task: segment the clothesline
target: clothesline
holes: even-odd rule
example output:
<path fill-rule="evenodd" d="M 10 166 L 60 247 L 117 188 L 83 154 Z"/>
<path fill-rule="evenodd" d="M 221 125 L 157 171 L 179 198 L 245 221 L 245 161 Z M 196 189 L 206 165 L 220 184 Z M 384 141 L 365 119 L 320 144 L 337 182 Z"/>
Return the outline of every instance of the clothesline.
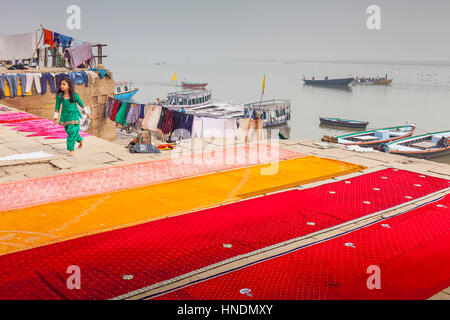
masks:
<path fill-rule="evenodd" d="M 105 117 L 124 127 L 159 132 L 164 135 L 168 135 L 174 140 L 196 138 L 243 138 L 255 135 L 257 139 L 262 140 L 263 130 L 262 120 L 249 118 L 245 119 L 226 119 L 220 118 L 198 117 L 192 114 L 176 111 L 164 106 L 153 104 L 145 104 L 133 103 L 114 99 L 110 97 L 107 102 L 105 110 Z M 238 128 L 238 120 L 239 122 L 239 131 Z"/>
<path fill-rule="evenodd" d="M 76 84 L 80 85 L 84 84 L 87 88 L 90 83 L 94 83 L 96 79 L 101 79 L 106 76 L 112 77 L 108 71 L 100 69 L 92 69 L 85 71 L 78 71 L 67 73 L 52 73 L 48 72 L 36 73 L 20 73 L 0 74 L 0 99 L 4 98 L 8 96 L 11 97 L 32 95 L 33 84 L 37 94 L 45 94 L 47 91 L 47 86 L 49 86 L 51 92 L 56 93 L 60 81 L 64 79 L 71 79 Z"/>

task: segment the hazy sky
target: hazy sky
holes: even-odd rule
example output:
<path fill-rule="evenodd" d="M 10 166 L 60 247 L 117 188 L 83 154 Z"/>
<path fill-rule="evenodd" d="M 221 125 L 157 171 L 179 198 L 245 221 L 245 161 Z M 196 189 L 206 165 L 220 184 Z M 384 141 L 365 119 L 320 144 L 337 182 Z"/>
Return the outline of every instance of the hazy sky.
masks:
<path fill-rule="evenodd" d="M 162 1 L 142 0 L 69 0 L 11 1 L 1 0 L 0 33 L 9 34 L 36 30 L 41 23 L 47 28 L 79 39 L 108 44 L 108 53 L 113 61 L 148 59 L 152 61 L 214 59 L 232 58 L 243 59 L 349 60 L 430 61 L 450 61 L 450 0 L 316 0 L 312 1 L 294 0 L 166 0 Z M 73 3 L 80 6 L 82 15 L 81 30 L 67 30 L 66 25 L 66 8 Z M 381 7 L 381 30 L 369 31 L 366 26 L 367 15 L 366 10 L 371 3 Z"/>

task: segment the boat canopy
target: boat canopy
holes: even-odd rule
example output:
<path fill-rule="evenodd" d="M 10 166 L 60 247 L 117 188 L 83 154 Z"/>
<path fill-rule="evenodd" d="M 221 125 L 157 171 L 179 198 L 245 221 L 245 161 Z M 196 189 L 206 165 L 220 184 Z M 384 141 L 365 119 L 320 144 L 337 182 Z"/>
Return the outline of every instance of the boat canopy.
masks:
<path fill-rule="evenodd" d="M 121 81 L 119 82 L 115 82 L 115 93 L 122 93 L 129 92 L 135 90 L 135 86 L 133 82 L 127 81 Z"/>
<path fill-rule="evenodd" d="M 168 105 L 173 106 L 188 106 L 192 107 L 195 106 L 199 106 L 211 103 L 212 94 L 211 90 L 185 90 L 176 92 L 168 93 Z"/>

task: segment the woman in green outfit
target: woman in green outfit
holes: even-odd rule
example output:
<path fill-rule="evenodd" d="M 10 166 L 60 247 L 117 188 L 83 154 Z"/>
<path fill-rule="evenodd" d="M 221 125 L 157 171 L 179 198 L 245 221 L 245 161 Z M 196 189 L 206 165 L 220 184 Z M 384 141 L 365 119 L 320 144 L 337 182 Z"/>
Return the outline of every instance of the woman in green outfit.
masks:
<path fill-rule="evenodd" d="M 79 96 L 75 91 L 75 86 L 72 80 L 68 79 L 64 79 L 60 81 L 59 88 L 56 99 L 55 112 L 53 123 L 56 125 L 58 118 L 60 109 L 62 103 L 62 109 L 59 124 L 63 125 L 68 136 L 67 139 L 67 148 L 69 152 L 69 157 L 74 155 L 75 142 L 79 142 L 79 148 L 82 148 L 83 144 L 83 139 L 79 134 L 79 121 L 81 117 L 81 114 L 77 106 L 77 104 L 84 109 L 84 105 Z M 91 115 L 87 114 L 88 118 L 92 120 Z"/>

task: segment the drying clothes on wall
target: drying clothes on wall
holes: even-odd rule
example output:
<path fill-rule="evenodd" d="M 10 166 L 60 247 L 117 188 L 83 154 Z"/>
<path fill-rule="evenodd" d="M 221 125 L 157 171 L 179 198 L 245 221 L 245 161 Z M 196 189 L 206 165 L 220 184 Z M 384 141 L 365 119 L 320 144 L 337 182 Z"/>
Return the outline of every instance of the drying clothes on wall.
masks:
<path fill-rule="evenodd" d="M 90 70 L 86 71 L 85 71 L 89 78 L 89 81 L 92 85 L 95 81 L 95 80 L 99 79 L 99 74 L 97 72 Z"/>
<path fill-rule="evenodd" d="M 41 93 L 44 94 L 47 92 L 47 82 L 49 83 L 50 89 L 52 93 L 56 93 L 55 80 L 52 74 L 50 73 L 42 73 L 41 80 L 41 85 L 42 89 Z"/>
<path fill-rule="evenodd" d="M 105 76 L 111 79 L 111 73 L 107 70 L 95 68 L 91 68 L 90 70 L 89 68 L 89 71 L 93 71 L 97 72 L 97 73 L 100 77 L 100 79 L 103 79 Z"/>
<path fill-rule="evenodd" d="M 60 82 L 61 80 L 66 79 L 71 79 L 71 78 L 70 74 L 66 73 L 59 73 L 61 74 L 56 74 L 54 78 L 55 78 L 55 86 L 56 84 L 57 88 L 59 88 Z"/>
<path fill-rule="evenodd" d="M 35 52 L 36 46 L 37 41 L 35 32 L 28 33 L 20 34 L 4 35 L 0 35 L 0 60 L 12 60 L 27 59 L 32 58 Z"/>
<path fill-rule="evenodd" d="M 44 45 L 49 45 L 52 49 L 54 45 L 54 36 L 53 32 L 45 29 L 43 30 L 44 36 L 44 40 L 43 40 Z"/>
<path fill-rule="evenodd" d="M 19 80 L 20 78 L 21 94 L 23 96 L 27 95 L 26 94 L 26 78 L 25 74 L 17 74 Z"/>
<path fill-rule="evenodd" d="M 84 62 L 88 62 L 91 66 L 93 62 L 92 44 L 83 44 L 81 45 L 75 46 L 68 48 L 66 48 L 64 56 L 67 58 L 69 58 L 72 65 L 72 67 L 78 67 L 84 63 Z"/>
<path fill-rule="evenodd" d="M 40 94 L 41 92 L 41 73 L 27 73 L 25 74 L 26 80 L 26 86 L 25 91 L 28 92 L 32 90 L 32 86 L 34 82 L 36 92 Z"/>
<path fill-rule="evenodd" d="M 2 75 L 0 77 L 0 99 L 2 99 L 6 97 L 4 83 L 4 79 Z"/>
<path fill-rule="evenodd" d="M 71 44 L 73 40 L 73 38 L 54 32 L 54 43 L 60 46 L 61 47 L 70 47 Z"/>
<path fill-rule="evenodd" d="M 88 75 L 83 71 L 79 72 L 74 72 L 70 73 L 70 77 L 74 83 L 79 85 L 84 84 L 85 84 L 86 87 L 88 87 L 89 81 Z"/>
<path fill-rule="evenodd" d="M 6 97 L 6 93 L 5 84 L 7 81 L 10 91 L 10 97 L 16 97 L 18 92 L 18 85 L 17 74 L 4 74 L 0 76 L 0 80 L 1 84 L 0 85 L 2 88 L 3 93 Z"/>

